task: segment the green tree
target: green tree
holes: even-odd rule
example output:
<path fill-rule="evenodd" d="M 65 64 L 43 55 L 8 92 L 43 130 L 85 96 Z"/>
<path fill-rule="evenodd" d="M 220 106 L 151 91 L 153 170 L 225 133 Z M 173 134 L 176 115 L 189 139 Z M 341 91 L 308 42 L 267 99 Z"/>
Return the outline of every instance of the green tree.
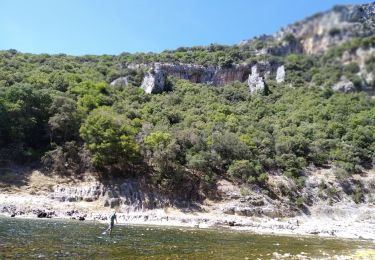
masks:
<path fill-rule="evenodd" d="M 53 95 L 53 101 L 50 108 L 51 117 L 49 118 L 48 125 L 49 123 L 51 141 L 58 143 L 63 143 L 69 140 L 77 140 L 79 136 L 80 119 L 77 112 L 77 105 L 75 101 L 71 98 L 67 96 L 61 95 Z"/>
<path fill-rule="evenodd" d="M 22 160 L 28 158 L 38 156 L 38 152 L 44 150 L 49 143 L 48 134 L 48 129 L 49 107 L 51 103 L 51 97 L 47 91 L 34 89 L 31 85 L 25 84 L 19 84 L 8 88 L 0 88 L 0 111 L 1 115 L 0 126 L 0 133 L 2 148 L 6 150 L 4 157 L 14 157 Z"/>
<path fill-rule="evenodd" d="M 259 164 L 255 162 L 251 162 L 248 160 L 236 160 L 229 166 L 228 171 L 229 176 L 234 180 L 242 182 L 257 183 L 259 177 L 262 172 L 262 168 Z"/>
<path fill-rule="evenodd" d="M 120 169 L 126 169 L 134 163 L 138 156 L 139 151 L 139 147 L 135 140 L 137 129 L 131 125 L 131 121 L 127 117 L 117 114 L 109 107 L 102 107 L 92 111 L 83 124 L 80 129 L 80 134 L 85 143 L 86 146 L 92 154 L 92 160 L 94 165 L 101 168 L 107 166 L 114 166 Z"/>

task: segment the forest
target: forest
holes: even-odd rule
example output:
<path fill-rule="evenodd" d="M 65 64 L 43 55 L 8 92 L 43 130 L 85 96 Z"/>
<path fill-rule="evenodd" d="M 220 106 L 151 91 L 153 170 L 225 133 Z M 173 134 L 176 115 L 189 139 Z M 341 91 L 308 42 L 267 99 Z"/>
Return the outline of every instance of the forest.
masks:
<path fill-rule="evenodd" d="M 354 51 L 360 47 L 367 48 L 375 46 L 375 36 L 351 42 L 333 49 L 321 56 L 311 56 L 296 53 L 285 56 L 268 55 L 254 56 L 254 51 L 274 43 L 267 40 L 255 40 L 249 44 L 241 46 L 229 46 L 213 45 L 205 47 L 180 48 L 175 51 L 166 51 L 159 54 L 147 53 L 93 56 L 76 56 L 20 53 L 14 50 L 0 51 L 0 163 L 5 165 L 13 163 L 35 165 L 55 174 L 78 176 L 88 171 L 98 172 L 105 178 L 121 176 L 146 178 L 153 186 L 170 193 L 180 191 L 182 186 L 195 192 L 199 190 L 209 195 L 218 179 L 227 179 L 237 183 L 248 183 L 256 185 L 265 191 L 269 189 L 267 179 L 270 174 L 283 174 L 295 182 L 298 187 L 303 187 L 305 178 L 304 170 L 310 165 L 321 167 L 334 167 L 336 175 L 341 178 L 373 168 L 375 144 L 375 100 L 363 92 L 343 93 L 331 91 L 330 85 L 344 75 L 360 87 L 361 83 L 357 75 L 359 69 L 356 63 L 344 65 L 335 62 L 335 57 L 342 55 L 343 51 Z M 268 92 L 251 95 L 245 83 L 234 82 L 223 87 L 216 87 L 170 78 L 172 91 L 154 95 L 145 93 L 140 87 L 145 70 L 129 69 L 127 65 L 156 62 L 170 62 L 191 63 L 224 67 L 255 60 L 277 60 L 285 63 L 287 74 L 286 82 L 277 85 L 273 80 L 267 80 Z M 122 76 L 129 76 L 129 85 L 109 85 L 111 81 Z M 369 57 L 366 63 L 368 71 L 375 71 L 375 57 Z M 285 41 L 295 40 L 289 36 Z"/>

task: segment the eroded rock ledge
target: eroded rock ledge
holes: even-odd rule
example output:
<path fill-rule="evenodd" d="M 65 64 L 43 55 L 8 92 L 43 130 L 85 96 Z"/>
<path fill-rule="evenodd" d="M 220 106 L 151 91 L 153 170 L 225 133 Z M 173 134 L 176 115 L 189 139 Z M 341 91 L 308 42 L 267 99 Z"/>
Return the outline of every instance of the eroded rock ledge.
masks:
<path fill-rule="evenodd" d="M 147 93 L 160 93 L 168 90 L 167 76 L 171 76 L 175 78 L 188 80 L 193 83 L 199 83 L 217 86 L 222 86 L 235 81 L 244 82 L 248 82 L 250 91 L 262 89 L 263 82 L 263 78 L 275 77 L 277 71 L 279 71 L 278 83 L 283 82 L 285 77 L 285 70 L 281 69 L 282 65 L 280 64 L 273 64 L 269 62 L 263 61 L 258 63 L 246 64 L 240 64 L 227 68 L 210 66 L 206 67 L 201 65 L 189 64 L 155 63 L 147 66 L 148 70 L 144 78 L 141 86 L 145 91 Z"/>

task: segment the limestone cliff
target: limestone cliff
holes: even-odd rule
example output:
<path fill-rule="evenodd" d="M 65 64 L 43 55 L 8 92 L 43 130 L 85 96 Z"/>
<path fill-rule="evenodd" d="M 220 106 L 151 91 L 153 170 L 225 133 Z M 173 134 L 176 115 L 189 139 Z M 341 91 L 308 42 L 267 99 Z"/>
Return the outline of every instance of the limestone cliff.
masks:
<path fill-rule="evenodd" d="M 295 36 L 301 44 L 304 53 L 311 54 L 317 54 L 325 52 L 329 47 L 336 46 L 357 37 L 365 37 L 373 35 L 375 32 L 375 3 L 370 4 L 339 6 L 335 6 L 332 10 L 312 16 L 304 20 L 285 27 L 275 34 L 275 38 L 279 40 L 283 39 L 286 35 L 291 34 Z"/>
<path fill-rule="evenodd" d="M 306 19 L 283 28 L 272 36 L 265 35 L 241 42 L 236 47 L 245 52 L 249 50 L 252 57 L 244 59 L 221 66 L 214 63 L 203 66 L 193 62 L 189 64 L 178 62 L 158 62 L 143 64 L 127 64 L 126 66 L 132 69 L 143 70 L 145 74 L 141 86 L 147 93 L 158 93 L 169 90 L 168 77 L 187 80 L 193 83 L 200 83 L 215 86 L 223 86 L 234 81 L 247 82 L 251 92 L 262 89 L 263 78 L 275 79 L 278 84 L 284 82 L 288 73 L 287 68 L 283 64 L 289 54 L 324 55 L 330 48 L 339 46 L 356 38 L 374 35 L 375 31 L 375 3 L 369 4 L 341 6 L 336 6 L 329 11 L 317 14 Z M 344 53 L 343 58 L 336 60 L 342 65 L 352 62 L 357 63 L 360 68 L 358 76 L 362 82 L 360 87 L 352 82 L 344 78 L 340 79 L 332 88 L 337 91 L 349 92 L 355 90 L 371 90 L 373 85 L 373 72 L 366 71 L 365 64 L 367 59 L 374 54 L 374 48 L 363 49 L 361 48 L 355 51 Z M 112 82 L 112 84 L 124 84 L 124 78 L 120 78 Z"/>
<path fill-rule="evenodd" d="M 122 77 L 118 78 L 114 80 L 110 83 L 111 86 L 118 85 L 126 85 L 124 86 L 128 85 L 128 77 Z"/>
<path fill-rule="evenodd" d="M 239 64 L 228 68 L 209 66 L 208 67 L 192 64 L 182 64 L 156 63 L 151 65 L 143 80 L 141 87 L 145 90 L 146 93 L 159 93 L 167 90 L 166 81 L 167 76 L 171 76 L 175 78 L 187 80 L 194 83 L 201 83 L 216 86 L 223 86 L 234 81 L 245 82 L 247 81 L 250 89 L 254 89 L 254 82 L 259 80 L 253 80 L 254 76 L 259 77 L 263 77 L 266 75 L 275 74 L 279 68 L 279 64 L 274 64 L 264 61 L 262 62 L 247 64 Z M 256 89 L 262 89 L 259 85 Z M 284 71 L 284 77 L 285 75 L 285 69 Z"/>

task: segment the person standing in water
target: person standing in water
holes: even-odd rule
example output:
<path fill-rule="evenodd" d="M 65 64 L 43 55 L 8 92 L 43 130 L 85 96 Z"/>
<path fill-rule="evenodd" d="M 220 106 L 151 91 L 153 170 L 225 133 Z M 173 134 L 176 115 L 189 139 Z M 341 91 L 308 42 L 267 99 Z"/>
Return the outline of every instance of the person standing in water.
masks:
<path fill-rule="evenodd" d="M 114 210 L 109 217 L 108 220 L 109 218 L 109 223 L 108 223 L 109 225 L 107 230 L 105 231 L 110 233 L 108 234 L 111 235 L 114 225 L 114 221 L 116 220 L 116 225 L 117 223 L 117 218 L 116 213 Z"/>

